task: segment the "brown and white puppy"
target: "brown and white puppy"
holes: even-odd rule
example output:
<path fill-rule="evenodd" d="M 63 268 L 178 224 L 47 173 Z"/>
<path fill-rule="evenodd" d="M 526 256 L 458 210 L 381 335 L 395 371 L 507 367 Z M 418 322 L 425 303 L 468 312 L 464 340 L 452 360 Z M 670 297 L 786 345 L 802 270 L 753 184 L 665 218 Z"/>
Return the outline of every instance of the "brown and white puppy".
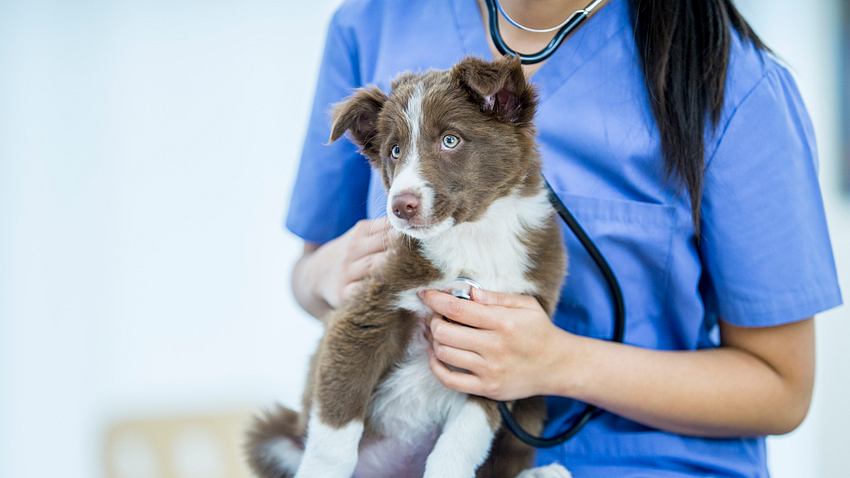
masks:
<path fill-rule="evenodd" d="M 265 478 L 425 477 L 430 478 L 510 477 L 566 477 L 568 472 L 558 465 L 529 470 L 534 452 L 502 428 L 495 402 L 448 390 L 430 373 L 423 322 L 431 313 L 415 295 L 422 289 L 444 289 L 459 276 L 471 278 L 487 290 L 534 295 L 551 316 L 565 273 L 566 258 L 559 226 L 543 185 L 532 123 L 537 99 L 517 60 L 483 61 L 469 57 L 448 71 L 405 74 L 394 81 L 389 97 L 375 87 L 359 90 L 335 109 L 331 141 L 347 132 L 381 175 L 388 190 L 387 213 L 394 233 L 387 263 L 348 304 L 333 313 L 311 367 L 301 416 L 281 408 L 258 420 L 248 439 L 249 460 L 255 472 Z M 544 411 L 541 398 L 516 401 L 513 411 L 527 430 L 540 433 Z"/>

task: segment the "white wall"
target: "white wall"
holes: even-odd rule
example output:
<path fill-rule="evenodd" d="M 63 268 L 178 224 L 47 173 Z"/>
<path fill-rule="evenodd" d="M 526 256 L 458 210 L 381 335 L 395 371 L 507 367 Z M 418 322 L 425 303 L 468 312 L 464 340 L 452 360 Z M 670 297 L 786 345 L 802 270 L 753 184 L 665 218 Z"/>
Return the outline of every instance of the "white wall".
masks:
<path fill-rule="evenodd" d="M 20 478 L 54 476 L 99 477 L 98 447 L 102 426 L 113 417 L 187 410 L 252 407 L 279 398 L 295 404 L 299 398 L 305 357 L 312 350 L 319 330 L 291 301 L 287 274 L 301 245 L 280 229 L 301 143 L 327 18 L 334 2 L 133 1 L 103 0 L 84 2 L 28 1 L 0 2 L 0 221 L 0 281 L 0 415 L 0 476 Z"/>
<path fill-rule="evenodd" d="M 287 275 L 300 245 L 280 227 L 296 165 L 327 18 L 337 0 L 311 2 L 196 0 L 135 2 L 130 0 L 23 0 L 0 3 L 0 422 L 0 477 L 64 476 L 86 478 L 99 476 L 99 435 L 108 420 L 133 414 L 248 407 L 278 399 L 296 403 L 305 361 L 319 330 L 292 302 Z M 850 282 L 850 207 L 837 193 L 836 18 L 837 0 L 818 1 L 818 8 L 802 9 L 792 0 L 741 0 L 757 29 L 795 69 L 820 137 L 823 181 L 835 246 L 845 286 Z M 819 377 L 814 410 L 806 425 L 790 437 L 770 442 L 776 478 L 847 476 L 841 463 L 847 451 L 843 430 L 850 428 L 849 352 L 842 344 L 850 334 L 847 307 L 819 319 Z"/>

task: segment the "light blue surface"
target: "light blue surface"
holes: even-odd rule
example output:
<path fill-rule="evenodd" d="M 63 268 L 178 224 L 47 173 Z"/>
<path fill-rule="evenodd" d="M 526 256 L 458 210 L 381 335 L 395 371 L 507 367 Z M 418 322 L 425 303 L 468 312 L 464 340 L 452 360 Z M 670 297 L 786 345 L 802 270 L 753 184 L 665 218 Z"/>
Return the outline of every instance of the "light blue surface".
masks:
<path fill-rule="evenodd" d="M 772 58 L 734 39 L 724 111 L 717 131 L 707 131 L 707 161 L 700 244 L 695 242 L 688 198 L 665 177 L 659 143 L 635 49 L 627 0 L 613 0 L 562 46 L 532 78 L 542 98 L 537 120 L 546 176 L 609 260 L 623 286 L 627 309 L 627 342 L 642 347 L 670 350 L 691 350 L 717 346 L 717 318 L 742 326 L 771 326 L 800 320 L 841 303 L 817 176 L 817 155 L 811 123 L 791 75 Z M 360 0 L 346 2 L 332 19 L 315 101 L 286 227 L 308 241 L 325 242 L 343 233 L 358 219 L 384 214 L 383 186 L 350 142 L 341 141 L 327 147 L 330 105 L 346 97 L 353 88 L 372 83 L 386 89 L 397 72 L 449 67 L 467 54 L 490 58 L 484 27 L 475 0 L 392 1 Z M 576 478 L 670 476 L 768 477 L 763 438 L 700 439 L 663 432 L 605 413 L 565 445 L 537 453 L 540 463 L 559 461 L 571 468 Z M 573 236 L 565 230 L 570 256 L 570 272 L 555 319 L 560 327 L 583 336 L 608 337 L 611 333 L 611 304 L 601 275 Z M 549 434 L 559 429 L 577 407 L 568 399 L 550 399 Z"/>

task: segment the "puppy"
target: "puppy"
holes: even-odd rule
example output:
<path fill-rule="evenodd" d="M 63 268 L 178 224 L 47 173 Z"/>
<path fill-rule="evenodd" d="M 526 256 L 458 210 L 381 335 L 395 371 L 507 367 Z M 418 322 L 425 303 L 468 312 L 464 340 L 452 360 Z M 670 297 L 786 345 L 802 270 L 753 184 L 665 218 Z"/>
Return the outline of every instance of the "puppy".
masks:
<path fill-rule="evenodd" d="M 387 262 L 346 305 L 330 315 L 324 337 L 312 361 L 301 415 L 282 408 L 258 419 L 250 433 L 247 446 L 251 468 L 262 478 L 376 478 L 567 477 L 567 471 L 558 465 L 530 470 L 535 452 L 503 429 L 495 401 L 451 391 L 436 380 L 429 368 L 424 323 L 432 312 L 418 299 L 417 292 L 426 289 L 445 289 L 459 277 L 471 278 L 487 290 L 533 295 L 551 316 L 565 275 L 566 256 L 555 212 L 548 201 L 534 139 L 535 92 L 525 78 L 518 60 L 506 59 L 490 63 L 469 57 L 449 70 L 402 75 L 393 82 L 390 96 L 373 87 L 359 90 L 335 109 L 331 135 L 332 142 L 347 132 L 380 174 L 388 191 L 387 215 L 394 230 Z M 526 430 L 540 434 L 545 411 L 541 398 L 515 401 L 512 411 Z"/>

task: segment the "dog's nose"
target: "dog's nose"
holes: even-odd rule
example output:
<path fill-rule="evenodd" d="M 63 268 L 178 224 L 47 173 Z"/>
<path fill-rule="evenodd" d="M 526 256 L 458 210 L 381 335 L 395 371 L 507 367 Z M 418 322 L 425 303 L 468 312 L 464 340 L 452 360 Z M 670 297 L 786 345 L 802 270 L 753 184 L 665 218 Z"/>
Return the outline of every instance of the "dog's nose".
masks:
<path fill-rule="evenodd" d="M 401 219 L 409 220 L 417 214 L 420 202 L 420 197 L 414 193 L 408 192 L 404 192 L 393 197 L 392 209 L 395 216 Z"/>

